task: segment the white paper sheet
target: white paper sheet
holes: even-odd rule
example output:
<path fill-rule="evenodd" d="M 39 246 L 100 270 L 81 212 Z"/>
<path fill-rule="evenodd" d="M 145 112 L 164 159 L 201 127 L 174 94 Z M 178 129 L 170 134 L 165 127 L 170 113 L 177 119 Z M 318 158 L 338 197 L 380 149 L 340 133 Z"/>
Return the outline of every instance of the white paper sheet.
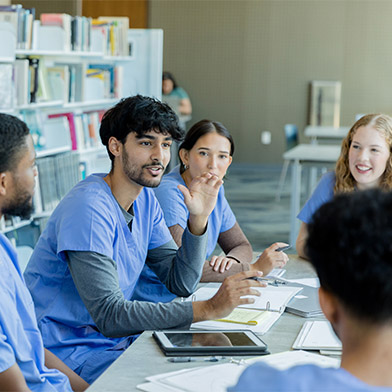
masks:
<path fill-rule="evenodd" d="M 154 386 L 150 385 L 150 389 L 141 389 L 150 392 L 164 392 L 168 391 L 185 392 L 222 392 L 226 391 L 227 387 L 235 384 L 246 366 L 258 361 L 264 362 L 278 369 L 283 370 L 295 365 L 310 364 L 314 364 L 323 367 L 339 367 L 340 361 L 334 358 L 326 357 L 303 351 L 291 351 L 277 354 L 254 358 L 244 361 L 244 365 L 228 363 L 203 367 L 199 367 L 195 369 L 188 369 L 183 373 L 174 372 L 162 374 L 149 378 Z M 147 385 L 142 383 L 138 388 Z"/>

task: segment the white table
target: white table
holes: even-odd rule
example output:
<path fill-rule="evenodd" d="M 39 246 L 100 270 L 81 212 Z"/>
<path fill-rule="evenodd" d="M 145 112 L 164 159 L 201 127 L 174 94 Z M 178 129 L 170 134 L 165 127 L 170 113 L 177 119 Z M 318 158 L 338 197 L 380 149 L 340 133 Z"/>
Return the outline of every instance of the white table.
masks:
<path fill-rule="evenodd" d="M 290 207 L 290 237 L 289 241 L 292 246 L 294 246 L 298 232 L 298 221 L 296 217 L 300 209 L 301 195 L 301 173 L 302 165 L 306 164 L 312 167 L 323 166 L 327 164 L 332 164 L 336 162 L 340 154 L 340 146 L 330 145 L 304 144 L 300 144 L 295 147 L 285 152 L 283 155 L 284 160 L 289 160 L 292 165 L 291 192 Z M 309 191 L 311 191 L 315 184 L 315 176 L 310 175 L 309 184 Z"/>
<path fill-rule="evenodd" d="M 146 377 L 157 374 L 172 371 L 199 366 L 208 366 L 212 364 L 208 362 L 174 363 L 170 363 L 159 348 L 154 339 L 151 331 L 145 331 L 92 385 L 88 388 L 88 392 L 112 392 L 137 391 L 136 386 L 144 382 Z M 268 349 L 272 354 L 285 351 L 290 350 L 304 322 L 309 320 L 292 314 L 284 313 L 266 334 L 260 338 L 268 344 Z M 315 277 L 315 272 L 310 263 L 300 258 L 296 255 L 289 255 L 290 260 L 285 267 L 287 271 L 284 277 L 290 279 L 310 277 Z M 311 320 L 317 320 L 324 319 L 323 317 L 316 317 Z"/>
<path fill-rule="evenodd" d="M 338 139 L 340 140 L 346 137 L 351 127 L 342 127 L 334 128 L 336 127 L 318 126 L 307 126 L 304 131 L 304 135 L 311 138 L 311 144 L 317 144 L 319 139 Z"/>

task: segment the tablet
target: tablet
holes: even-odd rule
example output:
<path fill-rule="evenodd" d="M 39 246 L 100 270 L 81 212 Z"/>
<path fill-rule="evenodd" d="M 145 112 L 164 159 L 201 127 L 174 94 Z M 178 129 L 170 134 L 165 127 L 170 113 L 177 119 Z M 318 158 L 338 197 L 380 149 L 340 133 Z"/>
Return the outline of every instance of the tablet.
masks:
<path fill-rule="evenodd" d="M 256 335 L 252 331 L 246 330 L 199 330 L 195 331 L 187 330 L 171 330 L 169 331 L 155 331 L 153 335 L 162 350 L 166 356 L 192 356 L 215 355 L 259 355 L 270 354 L 267 350 L 267 345 Z"/>

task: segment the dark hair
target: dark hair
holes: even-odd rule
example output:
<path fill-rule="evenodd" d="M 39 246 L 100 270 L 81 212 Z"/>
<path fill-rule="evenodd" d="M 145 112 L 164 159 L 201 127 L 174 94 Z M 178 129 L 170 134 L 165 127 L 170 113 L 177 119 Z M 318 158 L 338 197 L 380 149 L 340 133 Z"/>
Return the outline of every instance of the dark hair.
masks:
<path fill-rule="evenodd" d="M 26 136 L 29 135 L 29 130 L 26 124 L 18 118 L 14 116 L 2 113 L 0 113 L 0 172 L 13 171 L 16 167 L 20 158 L 20 152 L 27 147 Z"/>
<path fill-rule="evenodd" d="M 114 107 L 112 107 L 103 116 L 100 128 L 100 135 L 102 144 L 106 146 L 110 159 L 114 160 L 113 154 L 109 151 L 108 144 L 110 137 L 114 137 L 124 144 L 129 133 L 134 132 L 141 136 L 147 132 L 154 131 L 164 134 L 170 134 L 173 139 L 177 141 L 183 139 L 183 132 L 179 126 L 178 117 L 168 105 L 154 98 L 137 95 L 120 100 Z"/>
<path fill-rule="evenodd" d="M 171 75 L 173 74 L 167 71 L 164 71 L 162 75 L 162 81 L 165 80 L 171 80 L 173 84 L 173 90 L 178 87 L 178 86 L 175 80 L 173 75 Z"/>
<path fill-rule="evenodd" d="M 233 156 L 235 147 L 233 139 L 231 135 L 224 125 L 219 122 L 215 122 L 208 120 L 204 119 L 194 124 L 189 130 L 185 136 L 184 141 L 179 145 L 179 150 L 184 149 L 190 151 L 196 143 L 198 139 L 207 134 L 215 132 L 220 135 L 227 138 L 230 143 L 230 156 Z M 180 167 L 180 173 L 184 173 L 185 169 L 180 157 L 181 166 Z"/>
<path fill-rule="evenodd" d="M 379 189 L 375 189 L 347 194 L 340 194 L 331 201 L 323 205 L 314 215 L 311 222 L 308 226 L 307 253 L 318 274 L 321 286 L 335 295 L 352 315 L 367 322 L 374 323 L 380 323 L 389 322 L 392 318 L 392 193 L 386 193 Z"/>

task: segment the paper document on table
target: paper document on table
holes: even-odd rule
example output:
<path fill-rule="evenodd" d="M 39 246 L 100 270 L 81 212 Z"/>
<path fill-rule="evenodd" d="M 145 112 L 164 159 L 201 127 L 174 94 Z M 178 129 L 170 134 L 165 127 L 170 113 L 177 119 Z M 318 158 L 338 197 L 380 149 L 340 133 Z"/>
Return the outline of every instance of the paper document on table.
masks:
<path fill-rule="evenodd" d="M 157 391 L 193 392 L 222 392 L 226 391 L 228 387 L 236 384 L 245 367 L 259 361 L 267 364 L 280 370 L 284 370 L 295 365 L 314 364 L 323 367 L 339 367 L 340 361 L 336 359 L 322 356 L 304 351 L 289 351 L 262 357 L 253 358 L 242 362 L 240 364 L 228 363 L 191 369 L 187 369 L 183 372 L 170 372 L 147 378 L 150 383 L 150 389 L 146 389 L 147 383 L 138 385 L 139 390 L 153 392 Z"/>
<path fill-rule="evenodd" d="M 238 330 L 239 328 L 242 329 L 250 330 L 261 335 L 267 332 L 272 326 L 280 317 L 283 314 L 279 312 L 272 312 L 264 311 L 269 316 L 260 321 L 259 319 L 257 325 L 247 324 L 242 324 L 231 322 L 225 322 L 214 320 L 200 322 L 192 324 L 191 327 L 193 329 L 210 329 L 214 330 L 217 329 L 219 330 L 224 329 L 228 330 L 229 329 Z M 260 312 L 256 310 L 242 309 L 248 312 Z"/>
<path fill-rule="evenodd" d="M 309 321 L 305 322 L 295 341 L 293 345 L 293 349 L 312 350 L 320 350 L 320 349 L 342 351 L 342 346 L 340 341 L 333 331 L 331 324 L 327 321 Z"/>
<path fill-rule="evenodd" d="M 269 285 L 266 287 L 253 287 L 261 293 L 260 297 L 254 296 L 246 296 L 244 297 L 254 298 L 255 302 L 252 304 L 245 304 L 238 307 L 243 308 L 275 311 L 282 312 L 291 298 L 299 292 L 303 288 L 299 287 L 279 286 L 273 286 Z M 187 298 L 187 300 L 203 301 L 212 298 L 218 290 L 217 286 L 213 287 L 208 284 L 207 285 L 198 289 L 192 296 Z"/>
<path fill-rule="evenodd" d="M 279 268 L 275 268 L 270 271 L 270 272 L 266 277 L 270 278 L 273 277 L 281 277 L 285 274 L 286 270 L 284 269 Z"/>

